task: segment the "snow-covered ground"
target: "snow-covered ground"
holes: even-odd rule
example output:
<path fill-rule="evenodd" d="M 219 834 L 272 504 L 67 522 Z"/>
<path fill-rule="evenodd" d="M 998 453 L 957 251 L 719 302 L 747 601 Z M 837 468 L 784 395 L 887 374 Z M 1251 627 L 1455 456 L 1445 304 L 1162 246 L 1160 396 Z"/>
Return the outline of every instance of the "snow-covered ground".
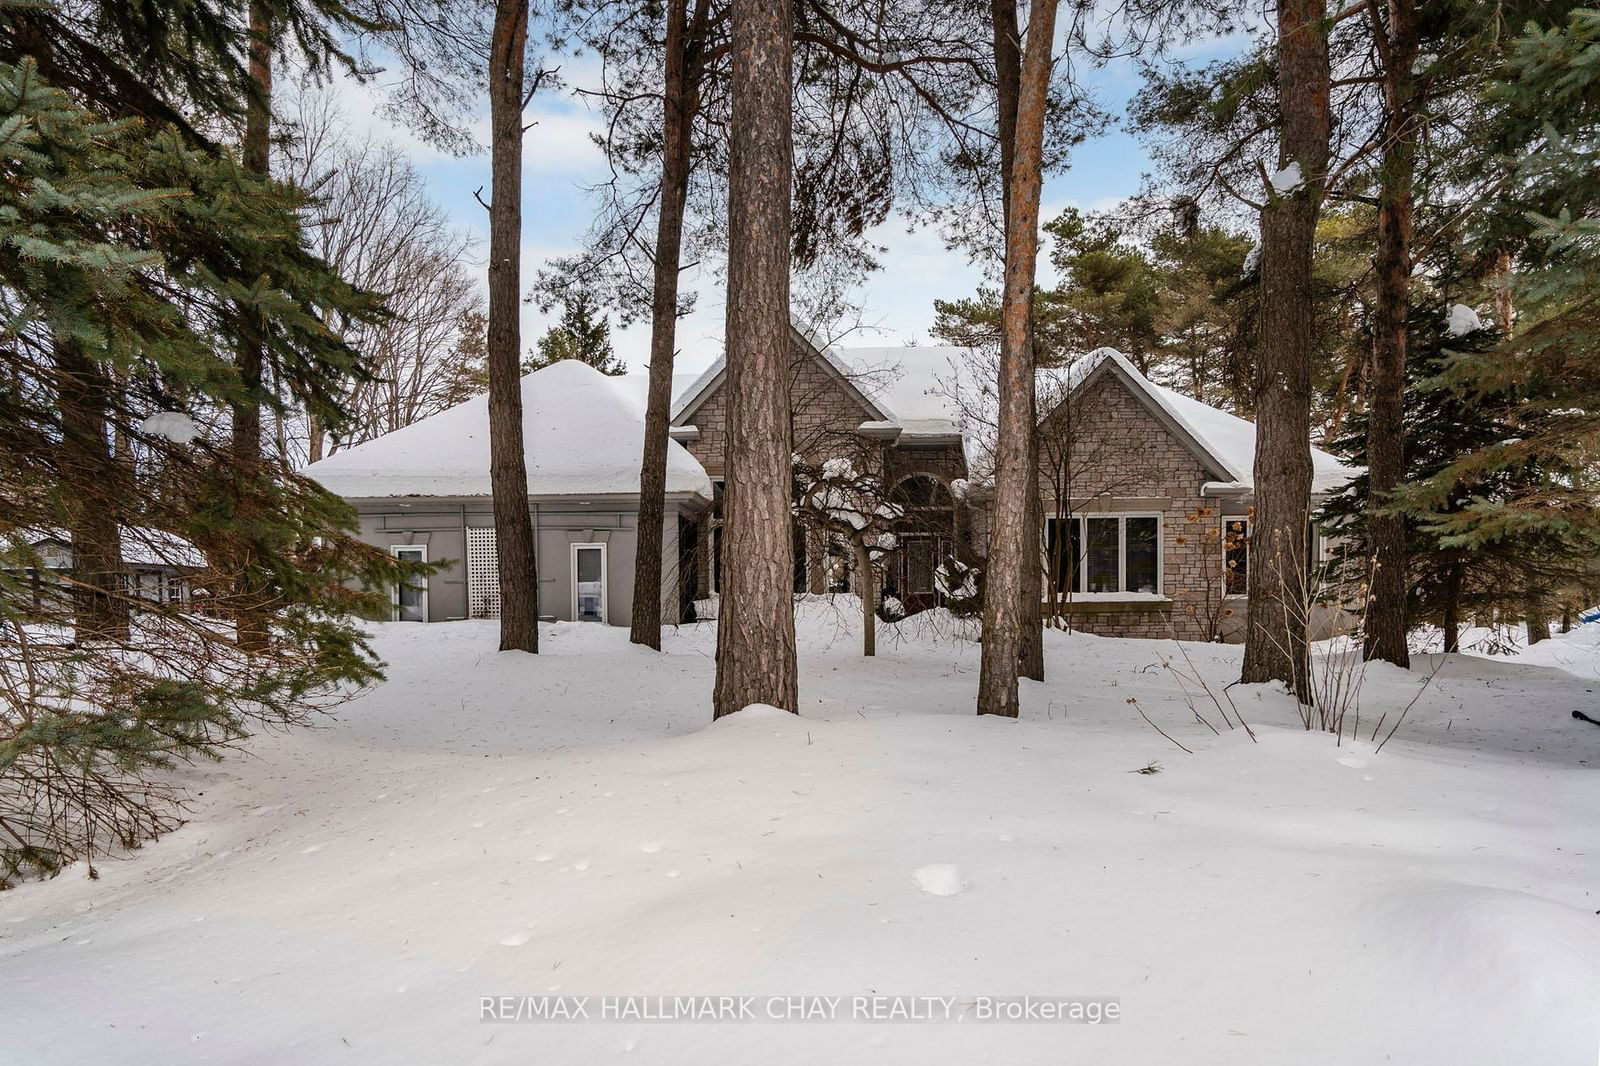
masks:
<path fill-rule="evenodd" d="M 713 624 L 671 632 L 663 656 L 628 646 L 625 630 L 568 624 L 547 627 L 541 657 L 496 653 L 493 624 L 385 625 L 377 638 L 391 677 L 318 730 L 258 738 L 249 755 L 189 772 L 196 795 L 190 824 L 137 854 L 0 895 L 0 1063 L 797 1063 L 1524 1063 L 1593 1065 L 1600 1047 L 1600 729 L 1569 717 L 1600 708 L 1600 626 L 1534 648 L 1538 661 L 1457 656 L 1444 665 L 1387 748 L 1300 731 L 1288 700 L 1263 688 L 1232 690 L 1259 743 L 1200 704 L 1221 735 L 1197 722 L 1161 661 L 1174 645 L 1050 633 L 1047 684 L 1024 684 L 1022 721 L 975 718 L 976 647 L 909 622 L 863 661 L 849 608 L 808 604 L 801 621 L 802 716 L 752 710 L 710 725 Z M 483 997 L 560 995 L 947 996 L 967 1006 L 981 996 L 1117 997 L 1117 1024 L 938 1022 L 482 1022 Z M 1411 674 L 1374 666 L 1362 691 L 1362 722 L 1399 713 L 1433 660 Z M 1219 684 L 1237 675 L 1237 648 L 1189 645 L 1197 666 Z M 1139 711 L 1195 753 L 1178 751 Z"/>

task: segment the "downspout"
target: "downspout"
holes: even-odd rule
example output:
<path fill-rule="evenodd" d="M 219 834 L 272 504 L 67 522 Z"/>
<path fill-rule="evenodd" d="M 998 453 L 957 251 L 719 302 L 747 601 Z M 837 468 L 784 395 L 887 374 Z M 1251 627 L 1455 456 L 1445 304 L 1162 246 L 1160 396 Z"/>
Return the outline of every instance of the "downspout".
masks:
<path fill-rule="evenodd" d="M 463 619 L 471 619 L 471 587 L 467 516 L 464 502 L 459 505 L 461 540 L 461 564 L 463 575 L 463 592 L 464 604 Z"/>
<path fill-rule="evenodd" d="M 539 506 L 537 502 L 530 502 L 530 511 L 532 526 L 535 572 L 535 581 L 537 586 L 542 569 L 540 561 L 539 538 L 540 529 L 539 524 Z M 536 616 L 535 625 L 540 621 Z"/>

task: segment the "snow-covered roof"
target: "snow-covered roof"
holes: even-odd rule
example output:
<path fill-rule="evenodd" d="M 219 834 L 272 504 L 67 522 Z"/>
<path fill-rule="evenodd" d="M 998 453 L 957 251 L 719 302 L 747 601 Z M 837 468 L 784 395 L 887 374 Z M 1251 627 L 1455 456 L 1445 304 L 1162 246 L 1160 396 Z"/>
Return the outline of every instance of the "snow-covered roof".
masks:
<path fill-rule="evenodd" d="M 575 360 L 564 360 L 522 377 L 524 438 L 530 496 L 637 494 L 644 433 L 643 408 L 634 387 Z M 348 448 L 307 467 L 304 473 L 347 499 L 412 496 L 490 496 L 488 408 L 486 394 L 363 444 Z M 668 441 L 666 491 L 711 496 L 711 484 L 702 465 L 678 443 Z"/>
<path fill-rule="evenodd" d="M 1099 373 L 1113 368 L 1130 388 L 1147 399 L 1180 438 L 1184 438 L 1220 479 L 1214 485 L 1241 492 L 1252 490 L 1256 427 L 1252 422 L 1150 381 L 1121 353 L 1108 347 L 1092 352 L 1074 366 L 1070 388 L 1080 387 Z M 1313 492 L 1321 493 L 1336 491 L 1358 472 L 1330 453 L 1312 446 Z"/>
<path fill-rule="evenodd" d="M 849 368 L 862 391 L 872 398 L 901 429 L 900 440 L 961 436 L 962 414 L 949 394 L 949 384 L 972 366 L 974 354 L 970 348 L 937 346 L 900 346 L 896 347 L 856 347 L 831 349 L 836 359 Z"/>
<path fill-rule="evenodd" d="M 867 429 L 896 433 L 901 441 L 961 436 L 961 415 L 954 402 L 945 395 L 943 383 L 972 359 L 970 348 L 905 346 L 842 348 L 827 344 L 816 331 L 797 322 L 792 324 L 793 334 L 810 346 L 858 397 L 869 416 L 863 423 Z M 719 357 L 678 394 L 672 410 L 673 424 L 691 423 L 694 410 L 724 377 L 725 357 Z"/>
<path fill-rule="evenodd" d="M 159 566 L 196 569 L 206 567 L 205 559 L 198 549 L 187 540 L 169 532 L 145 527 L 124 527 L 119 528 L 120 552 L 123 563 L 132 566 Z M 19 543 L 35 548 L 48 543 L 56 543 L 70 550 L 71 534 L 63 529 L 31 527 L 17 530 L 10 536 L 0 535 L 0 549 Z"/>

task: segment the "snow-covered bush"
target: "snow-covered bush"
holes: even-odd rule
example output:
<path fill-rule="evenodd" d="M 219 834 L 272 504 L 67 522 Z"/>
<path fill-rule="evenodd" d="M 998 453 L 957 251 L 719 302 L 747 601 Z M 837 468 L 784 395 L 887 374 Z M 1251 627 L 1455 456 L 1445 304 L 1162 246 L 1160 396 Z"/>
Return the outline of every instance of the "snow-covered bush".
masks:
<path fill-rule="evenodd" d="M 935 570 L 934 576 L 935 588 L 943 599 L 945 607 L 956 617 L 968 617 L 978 614 L 982 607 L 982 573 L 978 568 L 964 563 L 953 556 L 948 556 Z"/>

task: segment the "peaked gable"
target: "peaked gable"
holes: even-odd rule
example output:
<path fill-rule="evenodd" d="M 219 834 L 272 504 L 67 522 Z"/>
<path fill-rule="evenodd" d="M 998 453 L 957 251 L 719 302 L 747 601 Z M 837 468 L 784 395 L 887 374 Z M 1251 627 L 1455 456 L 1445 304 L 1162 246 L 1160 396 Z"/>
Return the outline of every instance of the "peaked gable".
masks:
<path fill-rule="evenodd" d="M 1248 483 L 1251 474 L 1248 469 L 1241 470 L 1227 460 L 1175 407 L 1161 390 L 1140 373 L 1121 353 L 1104 347 L 1090 354 L 1091 365 L 1072 379 L 1062 404 L 1079 394 L 1093 382 L 1107 375 L 1113 377 L 1148 410 L 1153 417 L 1200 462 L 1210 475 L 1219 481 Z"/>
<path fill-rule="evenodd" d="M 810 334 L 791 323 L 789 332 L 792 349 L 795 345 L 819 366 L 862 411 L 862 421 L 892 421 L 893 415 L 864 393 L 853 381 L 854 372 L 828 347 L 820 347 L 811 340 Z M 671 425 L 675 427 L 692 424 L 693 416 L 727 380 L 725 353 L 712 363 L 677 400 L 672 409 Z"/>

